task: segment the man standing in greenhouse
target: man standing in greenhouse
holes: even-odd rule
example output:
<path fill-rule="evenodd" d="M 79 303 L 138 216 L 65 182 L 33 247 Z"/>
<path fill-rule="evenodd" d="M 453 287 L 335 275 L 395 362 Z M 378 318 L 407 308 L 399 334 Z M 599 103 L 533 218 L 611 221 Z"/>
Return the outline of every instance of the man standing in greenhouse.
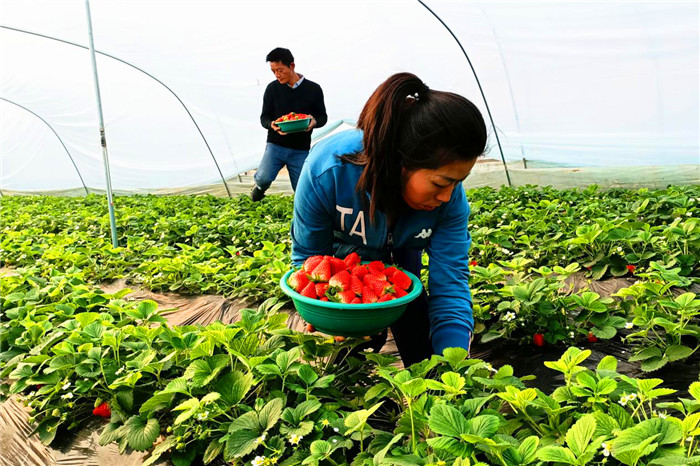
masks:
<path fill-rule="evenodd" d="M 293 190 L 295 190 L 303 164 L 309 153 L 312 129 L 326 125 L 327 117 L 322 89 L 318 84 L 307 79 L 295 70 L 294 58 L 290 50 L 283 48 L 276 48 L 267 55 L 266 59 L 276 79 L 267 86 L 263 99 L 263 106 L 260 120 L 263 127 L 268 130 L 267 142 L 263 158 L 254 177 L 255 183 L 250 194 L 251 199 L 256 202 L 264 198 L 264 193 L 276 178 L 280 170 L 286 165 Z M 292 113 L 307 115 L 310 119 L 307 127 L 301 131 L 283 132 L 276 120 Z"/>

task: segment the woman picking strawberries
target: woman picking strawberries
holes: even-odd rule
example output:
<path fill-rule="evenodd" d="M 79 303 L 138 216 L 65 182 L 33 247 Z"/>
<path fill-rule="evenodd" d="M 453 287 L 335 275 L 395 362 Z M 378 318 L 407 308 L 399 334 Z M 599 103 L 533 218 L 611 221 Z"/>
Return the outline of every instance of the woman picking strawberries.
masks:
<path fill-rule="evenodd" d="M 293 264 L 300 265 L 308 256 L 323 255 L 343 257 L 356 251 L 364 261 L 378 260 L 394 264 L 420 276 L 422 250 L 429 256 L 429 294 L 425 292 L 408 306 L 403 316 L 391 328 L 404 365 L 409 366 L 449 347 L 469 348 L 473 328 L 472 305 L 468 282 L 468 254 L 471 238 L 467 228 L 469 207 L 462 184 L 485 149 L 487 137 L 484 120 L 476 106 L 465 98 L 454 93 L 431 90 L 414 74 L 400 73 L 392 76 L 377 88 L 366 103 L 358 120 L 358 130 L 345 131 L 322 141 L 314 146 L 302 170 L 296 193 L 291 231 Z M 387 340 L 385 333 L 373 339 L 370 346 L 377 352 Z"/>

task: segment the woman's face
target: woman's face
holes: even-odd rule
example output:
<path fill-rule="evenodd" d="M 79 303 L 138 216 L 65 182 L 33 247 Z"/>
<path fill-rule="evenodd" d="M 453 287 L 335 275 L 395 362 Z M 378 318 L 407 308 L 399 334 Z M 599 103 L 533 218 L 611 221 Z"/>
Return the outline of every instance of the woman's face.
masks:
<path fill-rule="evenodd" d="M 431 211 L 450 200 L 453 189 L 467 177 L 475 164 L 477 159 L 469 161 L 455 161 L 435 169 L 421 169 L 410 171 L 402 168 L 402 197 L 411 209 Z"/>

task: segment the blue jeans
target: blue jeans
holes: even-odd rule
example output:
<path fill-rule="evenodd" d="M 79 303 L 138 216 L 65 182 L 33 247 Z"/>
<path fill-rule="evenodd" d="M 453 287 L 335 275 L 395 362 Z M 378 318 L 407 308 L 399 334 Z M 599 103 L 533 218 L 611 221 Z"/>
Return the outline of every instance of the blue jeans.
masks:
<path fill-rule="evenodd" d="M 286 164 L 293 190 L 296 190 L 297 183 L 300 175 L 303 164 L 309 154 L 309 150 L 298 150 L 286 148 L 272 143 L 267 143 L 262 160 L 254 177 L 255 183 L 262 191 L 267 190 L 276 178 L 280 171 Z"/>

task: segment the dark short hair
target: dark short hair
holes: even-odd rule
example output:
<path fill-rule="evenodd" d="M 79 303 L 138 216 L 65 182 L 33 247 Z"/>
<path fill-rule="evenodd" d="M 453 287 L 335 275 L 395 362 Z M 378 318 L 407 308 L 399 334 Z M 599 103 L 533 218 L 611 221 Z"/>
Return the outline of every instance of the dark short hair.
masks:
<path fill-rule="evenodd" d="M 266 58 L 266 62 L 282 62 L 286 66 L 290 66 L 294 62 L 294 58 L 290 50 L 285 48 L 278 47 L 274 49 L 268 54 Z"/>
<path fill-rule="evenodd" d="M 466 98 L 454 93 L 429 89 L 418 77 L 410 73 L 398 73 L 390 77 L 375 90 L 366 103 L 359 117 L 357 127 L 363 131 L 363 149 L 361 153 L 343 155 L 341 159 L 365 167 L 356 187 L 359 192 L 370 192 L 369 218 L 373 221 L 377 210 L 385 213 L 390 221 L 395 219 L 401 203 L 401 167 L 411 171 L 422 169 L 433 169 L 457 161 L 471 161 L 484 153 L 487 141 L 487 132 L 484 120 L 478 108 Z"/>

